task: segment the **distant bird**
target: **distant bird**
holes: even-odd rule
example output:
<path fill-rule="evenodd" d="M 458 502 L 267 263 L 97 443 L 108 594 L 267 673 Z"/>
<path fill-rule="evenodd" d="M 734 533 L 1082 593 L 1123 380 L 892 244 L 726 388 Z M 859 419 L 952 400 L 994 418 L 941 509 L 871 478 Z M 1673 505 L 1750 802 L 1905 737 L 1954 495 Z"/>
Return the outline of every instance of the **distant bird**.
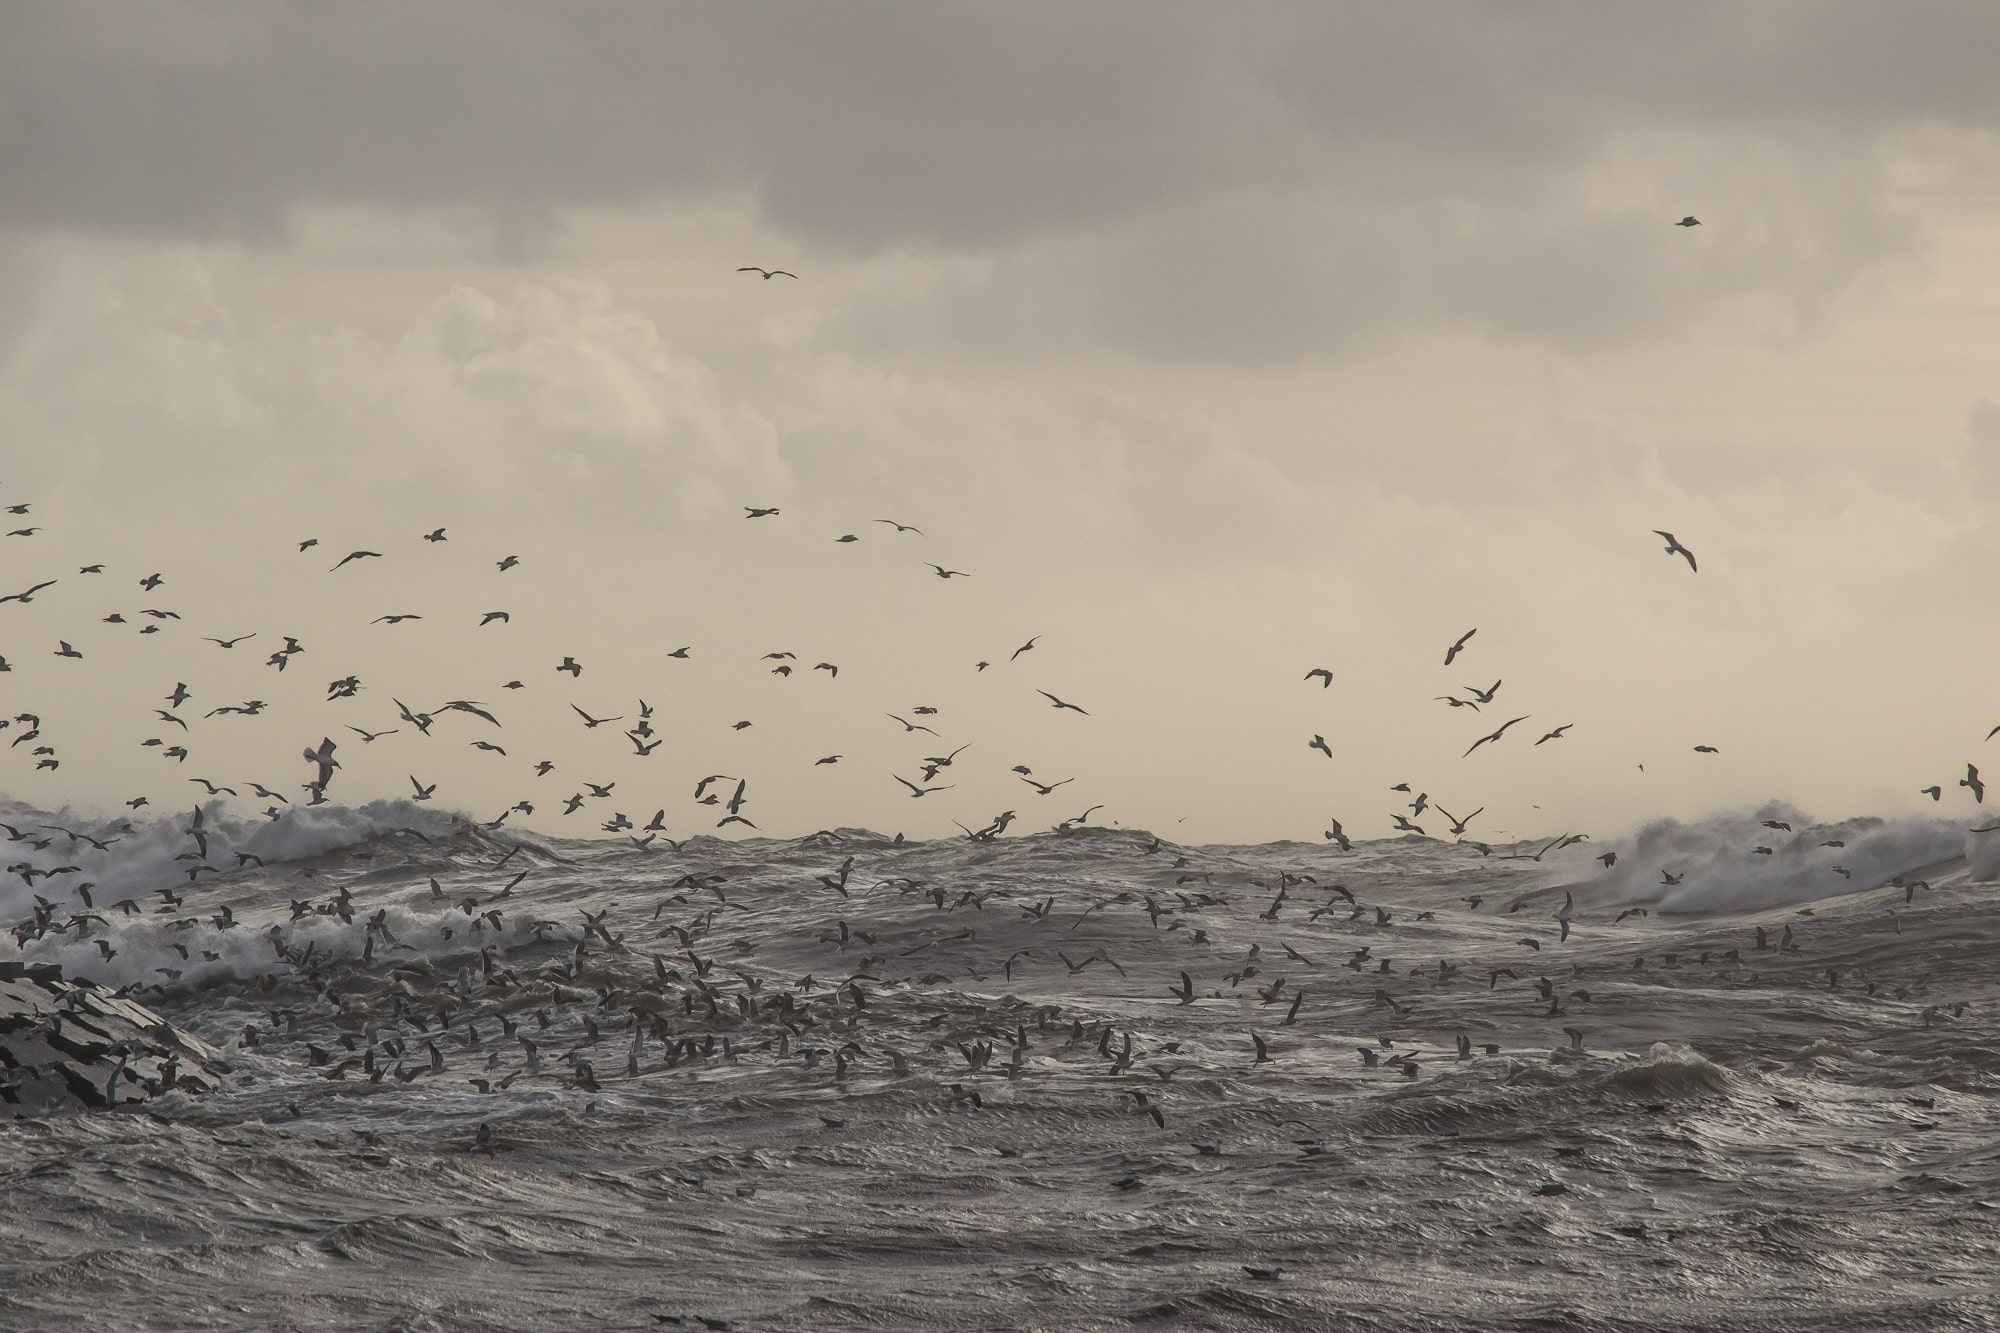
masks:
<path fill-rule="evenodd" d="M 479 623 L 481 627 L 496 620 L 510 624 L 511 618 L 508 612 L 502 611 L 491 611 L 483 614 Z"/>
<path fill-rule="evenodd" d="M 1972 791 L 1975 797 L 1975 802 L 1983 804 L 1984 785 L 1981 780 L 1976 766 L 1968 763 L 1966 777 L 1960 780 L 1957 785 L 1965 787 Z"/>
<path fill-rule="evenodd" d="M 860 539 L 855 534 L 847 534 L 835 539 L 836 543 L 842 544 L 858 542 Z"/>
<path fill-rule="evenodd" d="M 562 662 L 555 668 L 559 673 L 564 672 L 572 673 L 573 679 L 580 678 L 581 670 L 580 664 L 576 662 L 572 656 L 566 655 Z"/>
<path fill-rule="evenodd" d="M 1332 759 L 1333 755 L 1330 746 L 1323 736 L 1316 733 L 1308 743 L 1308 748 L 1317 750 L 1323 753 L 1327 758 Z"/>
<path fill-rule="evenodd" d="M 1698 572 L 1698 568 L 1694 554 L 1681 544 L 1672 533 L 1662 530 L 1653 530 L 1655 534 L 1664 538 L 1668 543 L 1664 550 L 1669 555 L 1679 554 L 1685 558 L 1690 567 L 1691 571 Z"/>
<path fill-rule="evenodd" d="M 1926 788 L 1919 789 L 1920 794 L 1928 794 L 1934 802 L 1941 800 L 1942 790 L 1941 785 L 1934 785 Z"/>
<path fill-rule="evenodd" d="M 891 714 L 884 714 L 904 725 L 906 733 L 921 731 L 934 736 L 939 735 L 928 726 L 912 723 L 897 715 Z"/>
<path fill-rule="evenodd" d="M 1720 752 L 1716 747 L 1707 745 L 1698 745 L 1692 748 L 1697 753 L 1715 754 Z"/>
<path fill-rule="evenodd" d="M 1022 654 L 1034 648 L 1040 636 L 1038 635 L 1031 638 L 1020 647 L 1015 650 L 1010 657 L 1010 661 L 1016 659 Z"/>
<path fill-rule="evenodd" d="M 746 517 L 752 519 L 770 516 L 780 515 L 780 510 L 775 507 L 763 508 L 745 507 Z"/>
<path fill-rule="evenodd" d="M 873 521 L 894 527 L 899 533 L 912 532 L 920 536 L 925 535 L 918 529 L 913 526 L 903 524 L 891 519 L 878 518 Z"/>
<path fill-rule="evenodd" d="M 72 658 L 80 659 L 84 656 L 66 641 L 59 641 L 59 648 L 54 655 Z"/>
<path fill-rule="evenodd" d="M 364 550 L 356 550 L 342 558 L 330 571 L 336 570 L 348 563 L 363 558 L 380 558 L 382 553 Z"/>
<path fill-rule="evenodd" d="M 1534 743 L 1538 745 L 1550 740 L 1562 738 L 1563 734 L 1575 724 L 1564 724 L 1546 734 Z"/>
<path fill-rule="evenodd" d="M 306 539 L 298 542 L 298 551 L 301 553 L 312 547 L 319 545 L 318 539 Z"/>
<path fill-rule="evenodd" d="M 418 802 L 430 800 L 435 792 L 437 783 L 426 785 L 421 783 L 412 775 L 409 779 L 414 789 L 413 800 Z"/>
<path fill-rule="evenodd" d="M 1323 689 L 1330 687 L 1332 680 L 1332 674 L 1328 668 L 1314 668 L 1306 673 L 1302 680 L 1310 681 L 1316 677 L 1321 679 Z"/>
<path fill-rule="evenodd" d="M 587 729 L 592 729 L 609 722 L 624 720 L 622 716 L 602 718 L 595 718 L 572 703 L 572 708 L 585 722 Z"/>
<path fill-rule="evenodd" d="M 929 568 L 933 569 L 938 577 L 945 580 L 955 577 L 970 577 L 962 571 L 951 570 L 933 563 L 925 562 Z"/>
<path fill-rule="evenodd" d="M 1058 710 L 1066 710 L 1076 711 L 1085 716 L 1089 715 L 1086 711 L 1078 706 L 1061 700 L 1056 696 L 1042 690 L 1037 690 L 1037 693 L 1050 700 L 1053 706 Z"/>
<path fill-rule="evenodd" d="M 520 563 L 518 556 L 510 555 L 497 562 L 498 571 L 504 572 L 516 566 Z"/>
<path fill-rule="evenodd" d="M 1693 227 L 1702 225 L 1699 219 L 1692 215 L 1688 215 L 1673 225 L 1685 228 Z"/>
<path fill-rule="evenodd" d="M 420 614 L 410 613 L 388 614 L 377 618 L 370 623 L 386 623 L 392 625 L 399 624 L 407 620 L 412 620 L 424 618 Z"/>
<path fill-rule="evenodd" d="M 736 272 L 754 272 L 760 274 L 763 279 L 767 281 L 776 276 L 785 276 L 797 280 L 797 275 L 785 270 L 769 270 L 756 266 L 744 266 L 738 268 Z"/>
<path fill-rule="evenodd" d="M 445 528 L 440 527 L 427 534 L 424 535 L 423 540 L 433 543 L 447 541 Z"/>
<path fill-rule="evenodd" d="M 1477 632 L 1476 627 L 1464 634 L 1450 647 L 1444 660 L 1444 666 L 1450 666 L 1469 640 Z"/>
<path fill-rule="evenodd" d="M 1345 835 L 1340 821 L 1333 818 L 1330 822 L 1330 828 L 1322 833 L 1325 839 L 1336 842 L 1344 853 L 1352 850 L 1352 841 Z"/>
<path fill-rule="evenodd" d="M 1496 741 L 1512 726 L 1523 720 L 1527 720 L 1527 714 L 1507 722 L 1494 732 L 1475 741 L 1468 749 L 1462 757 L 1468 757 L 1475 750 L 1485 744 Z"/>

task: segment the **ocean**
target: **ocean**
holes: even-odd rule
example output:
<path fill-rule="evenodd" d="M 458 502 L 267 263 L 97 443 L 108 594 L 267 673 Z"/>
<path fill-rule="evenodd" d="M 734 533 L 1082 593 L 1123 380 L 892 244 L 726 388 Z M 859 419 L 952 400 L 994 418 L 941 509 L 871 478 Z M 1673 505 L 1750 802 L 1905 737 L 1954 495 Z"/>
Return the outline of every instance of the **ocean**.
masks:
<path fill-rule="evenodd" d="M 188 812 L 117 821 L 6 804 L 0 963 L 43 964 L 142 1004 L 213 1052 L 211 1091 L 156 1078 L 113 1109 L 0 1110 L 0 1329 L 799 1329 L 1961 1330 L 2000 1328 L 1999 835 L 1942 819 L 1815 821 L 1784 806 L 1646 828 L 1624 841 L 1447 842 L 1434 838 L 1201 847 L 1106 827 L 906 843 L 850 827 L 790 840 L 553 840 L 403 802 L 291 809 L 276 821 L 240 818 L 219 802 Z"/>

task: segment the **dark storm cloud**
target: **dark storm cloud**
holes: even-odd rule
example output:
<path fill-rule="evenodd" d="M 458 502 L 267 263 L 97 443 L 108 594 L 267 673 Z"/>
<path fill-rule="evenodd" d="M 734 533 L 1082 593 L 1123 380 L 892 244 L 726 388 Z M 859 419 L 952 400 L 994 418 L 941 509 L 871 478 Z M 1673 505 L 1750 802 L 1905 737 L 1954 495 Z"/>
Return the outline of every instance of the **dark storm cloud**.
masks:
<path fill-rule="evenodd" d="M 1042 288 L 1017 336 L 1033 346 L 1106 342 L 1158 357 L 1260 361 L 1342 351 L 1409 326 L 1459 326 L 1504 338 L 1592 348 L 1646 335 L 1732 293 L 1763 293 L 1809 313 L 1882 261 L 1916 253 L 1920 229 L 1891 207 L 1886 156 L 1901 130 L 2000 122 L 2000 97 L 1982 57 L 2000 38 L 2000 9 L 1862 4 L 1263 6 L 952 4 L 947 5 L 434 4 L 11 6 L 0 57 L 0 227 L 188 237 L 281 237 L 292 209 L 318 204 L 485 208 L 510 246 L 535 247 L 567 206 L 640 204 L 719 191 L 754 199 L 764 220 L 805 251 L 864 257 L 901 248 L 1012 259 L 1009 282 Z M 948 285 L 900 322 L 926 330 L 972 321 L 1003 342 L 1010 312 Z M 1671 217 L 1724 210 L 1702 242 L 1717 252 L 1690 278 Z M 848 332 L 899 323 L 859 309 Z"/>
<path fill-rule="evenodd" d="M 1991 123 L 2000 99 L 1983 56 L 2000 36 L 2000 12 L 1985 7 L 1789 4 L 1640 7 L 1598 5 L 1265 6 L 1231 12 L 1161 5 L 432 5 L 9 6 L 1 58 L 3 215 L 12 225 L 192 232 L 272 225 L 292 203 L 321 199 L 417 204 L 512 200 L 577 204 L 725 184 L 754 186 L 786 224 L 871 245 L 914 236 L 952 241 L 1017 234 L 1247 184 L 1277 186 L 1350 173 L 1409 192 L 1502 198 L 1531 192 L 1630 128 L 1834 130 L 1862 135 L 1921 120 Z"/>

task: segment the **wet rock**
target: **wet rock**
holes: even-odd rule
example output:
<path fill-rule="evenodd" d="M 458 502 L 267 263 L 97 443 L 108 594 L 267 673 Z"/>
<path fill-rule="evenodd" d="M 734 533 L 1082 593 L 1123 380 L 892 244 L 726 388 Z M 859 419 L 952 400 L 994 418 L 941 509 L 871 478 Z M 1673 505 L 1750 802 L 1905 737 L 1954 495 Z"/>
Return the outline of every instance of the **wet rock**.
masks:
<path fill-rule="evenodd" d="M 143 1102 L 171 1090 L 193 1093 L 213 1091 L 227 1067 L 215 1051 L 145 1007 L 83 981 L 67 982 L 55 966 L 0 963 L 0 1116 L 15 1119 Z"/>

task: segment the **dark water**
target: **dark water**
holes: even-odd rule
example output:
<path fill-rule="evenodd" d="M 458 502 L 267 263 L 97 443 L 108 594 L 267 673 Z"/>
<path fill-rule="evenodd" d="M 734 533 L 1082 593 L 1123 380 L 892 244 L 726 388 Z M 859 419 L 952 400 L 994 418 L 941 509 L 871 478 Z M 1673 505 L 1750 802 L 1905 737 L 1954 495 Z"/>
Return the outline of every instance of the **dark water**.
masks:
<path fill-rule="evenodd" d="M 1480 849 L 1429 841 L 1188 849 L 1113 830 L 896 846 L 869 834 L 668 847 L 502 840 L 418 807 L 389 805 L 245 825 L 214 815 L 217 843 L 264 859 L 168 899 L 181 821 L 139 825 L 108 851 L 9 847 L 11 861 L 82 866 L 102 921 L 0 948 L 111 985 L 152 985 L 138 997 L 228 1054 L 223 1090 L 125 1110 L 0 1124 L 0 1328 L 372 1329 L 841 1328 L 1968 1329 L 2000 1327 L 2000 1065 L 1991 851 L 1960 827 L 1872 821 L 1773 835 L 1754 817 L 1651 830 L 1605 868 L 1597 845 Z M 31 919 L 28 892 L 8 889 L 7 921 Z"/>

